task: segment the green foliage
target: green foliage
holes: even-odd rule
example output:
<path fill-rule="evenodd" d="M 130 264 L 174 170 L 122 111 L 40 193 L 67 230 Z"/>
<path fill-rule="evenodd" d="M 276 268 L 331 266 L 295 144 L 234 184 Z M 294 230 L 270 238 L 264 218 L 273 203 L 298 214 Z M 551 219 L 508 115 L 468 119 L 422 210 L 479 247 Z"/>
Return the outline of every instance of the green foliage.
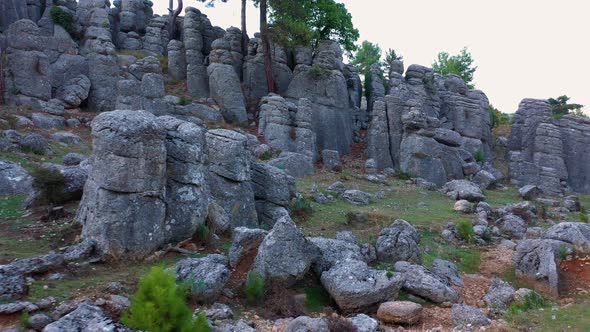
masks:
<path fill-rule="evenodd" d="M 56 204 L 60 204 L 65 202 L 69 199 L 65 192 L 65 179 L 63 174 L 57 170 L 40 167 L 36 167 L 31 174 L 33 177 L 33 186 L 39 193 L 39 197 L 38 199 L 39 203 Z"/>
<path fill-rule="evenodd" d="M 20 320 L 20 326 L 24 328 L 28 328 L 29 326 L 30 314 L 27 312 L 23 312 L 20 317 L 19 322 Z"/>
<path fill-rule="evenodd" d="M 199 240 L 203 242 L 207 242 L 210 238 L 212 234 L 212 233 L 209 227 L 205 224 L 200 224 L 197 228 L 195 232 L 195 237 Z"/>
<path fill-rule="evenodd" d="M 522 303 L 514 302 L 511 304 L 506 312 L 505 317 L 508 321 L 513 321 L 516 316 L 529 311 L 544 308 L 548 306 L 548 304 L 542 295 L 534 291 L 524 296 Z"/>
<path fill-rule="evenodd" d="M 326 307 L 330 305 L 330 296 L 323 287 L 309 287 L 304 290 L 306 297 L 306 301 L 305 305 L 306 309 L 312 312 L 320 312 Z"/>
<path fill-rule="evenodd" d="M 73 31 L 73 24 L 74 20 L 73 15 L 63 10 L 59 7 L 55 6 L 53 6 L 50 11 L 50 15 L 53 22 L 58 25 L 62 26 L 67 32 L 71 34 Z"/>
<path fill-rule="evenodd" d="M 464 47 L 459 54 L 451 56 L 448 52 L 440 52 L 437 57 L 437 60 L 431 65 L 434 72 L 444 76 L 451 74 L 455 74 L 461 77 L 467 84 L 470 88 L 474 87 L 472 83 L 474 74 L 477 68 L 473 63 L 474 61 L 470 52 Z"/>
<path fill-rule="evenodd" d="M 207 319 L 204 312 L 199 312 L 195 321 L 195 331 L 200 332 L 207 332 L 211 331 L 211 328 Z"/>
<path fill-rule="evenodd" d="M 269 24 L 271 38 L 280 44 L 288 47 L 304 45 L 315 47 L 322 40 L 333 40 L 339 43 L 346 51 L 351 52 L 356 49 L 355 43 L 359 36 L 358 30 L 354 28 L 351 15 L 344 5 L 333 0 L 301 0 L 297 1 L 287 0 L 269 0 L 270 9 Z"/>
<path fill-rule="evenodd" d="M 348 169 L 344 169 L 340 174 L 340 176 L 341 180 L 346 181 L 352 179 L 350 178 L 354 178 L 354 174 L 352 170 Z"/>
<path fill-rule="evenodd" d="M 395 172 L 395 177 L 401 180 L 409 180 L 413 178 L 413 175 L 407 172 L 402 171 L 401 169 L 397 169 Z"/>
<path fill-rule="evenodd" d="M 479 163 L 483 163 L 485 160 L 485 155 L 482 150 L 478 150 L 480 149 L 476 150 L 473 156 L 474 156 L 475 161 Z"/>
<path fill-rule="evenodd" d="M 191 310 L 185 301 L 187 294 L 187 287 L 177 285 L 175 281 L 175 275 L 171 272 L 167 271 L 162 267 L 153 267 L 149 273 L 140 280 L 138 289 L 131 301 L 131 306 L 128 312 L 123 315 L 122 322 L 127 326 L 133 329 L 151 332 L 170 332 L 174 331 L 187 332 L 191 331 L 206 332 L 210 331 L 208 324 L 204 325 L 201 318 L 201 323 L 193 319 Z"/>
<path fill-rule="evenodd" d="M 566 245 L 562 245 L 559 247 L 558 254 L 558 255 L 561 260 L 565 260 L 570 253 L 570 251 Z"/>
<path fill-rule="evenodd" d="M 193 102 L 192 98 L 185 96 L 181 96 L 180 99 L 180 105 L 185 106 L 191 104 Z"/>
<path fill-rule="evenodd" d="M 476 238 L 476 236 L 473 227 L 472 222 L 468 220 L 464 220 L 457 223 L 457 229 L 462 239 L 468 243 L 474 243 Z"/>
<path fill-rule="evenodd" d="M 403 57 L 401 54 L 397 54 L 395 50 L 390 48 L 386 52 L 384 64 L 385 66 L 389 66 L 392 62 L 397 60 L 399 61 L 403 61 Z"/>
<path fill-rule="evenodd" d="M 304 197 L 298 197 L 295 201 L 291 208 L 292 211 L 294 215 L 299 216 L 297 217 L 305 218 L 311 215 L 313 211 L 313 209 L 308 199 Z"/>
<path fill-rule="evenodd" d="M 568 114 L 571 114 L 576 116 L 587 117 L 581 110 L 584 106 L 579 104 L 569 104 L 570 99 L 567 95 L 563 95 L 556 98 L 549 98 L 548 101 L 550 103 L 553 116 L 555 119 L 559 119 Z"/>
<path fill-rule="evenodd" d="M 326 77 L 330 75 L 331 71 L 319 65 L 315 64 L 313 65 L 312 65 L 309 71 L 310 74 L 313 79 L 318 80 Z"/>
<path fill-rule="evenodd" d="M 492 105 L 490 104 L 488 108 L 488 110 L 490 117 L 492 128 L 495 128 L 502 125 L 507 125 L 511 124 L 511 118 L 509 114 L 503 113 L 501 112 Z"/>
<path fill-rule="evenodd" d="M 579 220 L 581 221 L 579 222 L 588 223 L 590 218 L 589 218 L 588 214 L 584 213 L 580 213 Z"/>
<path fill-rule="evenodd" d="M 265 292 L 265 283 L 263 277 L 259 273 L 255 272 L 249 272 L 245 285 L 245 290 L 246 298 L 249 303 L 254 304 L 258 303 L 264 298 Z"/>
<path fill-rule="evenodd" d="M 373 43 L 365 40 L 358 48 L 351 61 L 351 63 L 356 69 L 359 73 L 366 76 L 370 71 L 372 64 L 379 63 L 382 55 L 382 51 L 378 44 Z M 370 80 L 365 77 L 365 82 Z"/>
<path fill-rule="evenodd" d="M 266 151 L 260 155 L 259 159 L 263 161 L 266 161 L 272 159 L 273 156 L 271 151 Z"/>
<path fill-rule="evenodd" d="M 387 271 L 386 274 L 387 278 L 389 278 L 389 279 L 393 277 L 394 275 L 395 274 L 391 271 Z"/>

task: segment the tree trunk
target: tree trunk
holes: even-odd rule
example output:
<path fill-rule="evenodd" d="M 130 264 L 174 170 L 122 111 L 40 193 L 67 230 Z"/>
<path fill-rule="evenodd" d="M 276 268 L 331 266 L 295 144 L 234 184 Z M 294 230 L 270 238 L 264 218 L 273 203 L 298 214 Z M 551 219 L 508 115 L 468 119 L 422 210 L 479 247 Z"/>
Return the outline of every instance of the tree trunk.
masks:
<path fill-rule="evenodd" d="M 0 45 L 0 105 L 4 105 L 4 96 L 6 91 L 5 90 L 4 70 L 4 51 L 2 47 Z"/>
<path fill-rule="evenodd" d="M 247 32 L 246 21 L 246 10 L 247 0 L 242 0 L 241 14 L 242 46 L 242 52 L 243 56 L 247 56 L 248 50 L 248 46 L 249 40 Z"/>
<path fill-rule="evenodd" d="M 267 0 L 260 0 L 260 21 L 261 39 L 263 48 L 265 55 L 265 71 L 269 93 L 275 93 L 276 91 L 273 73 L 272 64 L 271 50 L 268 35 L 267 12 Z"/>
<path fill-rule="evenodd" d="M 175 39 L 176 35 L 176 19 L 181 13 L 183 9 L 183 0 L 178 0 L 178 6 L 175 11 L 173 8 L 174 2 L 174 0 L 169 0 L 169 9 L 168 7 L 169 15 L 168 30 L 169 36 L 169 40 L 171 40 Z"/>

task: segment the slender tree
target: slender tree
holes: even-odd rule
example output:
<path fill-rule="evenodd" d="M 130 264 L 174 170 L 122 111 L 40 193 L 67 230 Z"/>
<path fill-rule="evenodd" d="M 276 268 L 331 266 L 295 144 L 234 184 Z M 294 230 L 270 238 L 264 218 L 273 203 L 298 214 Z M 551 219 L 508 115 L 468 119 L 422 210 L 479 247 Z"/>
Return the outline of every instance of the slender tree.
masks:
<path fill-rule="evenodd" d="M 171 40 L 175 39 L 176 35 L 176 20 L 178 16 L 182 13 L 183 7 L 183 0 L 178 0 L 178 6 L 175 10 L 174 7 L 174 0 L 169 0 L 169 9 L 168 7 L 169 15 L 169 21 L 168 28 L 169 40 Z"/>
<path fill-rule="evenodd" d="M 270 93 L 276 92 L 276 87 L 274 78 L 273 74 L 272 61 L 271 50 L 269 37 L 268 20 L 267 22 L 268 5 L 267 0 L 259 0 L 260 20 L 261 40 L 263 48 L 265 55 L 265 72 L 267 81 L 268 91 Z"/>
<path fill-rule="evenodd" d="M 243 56 L 247 56 L 248 50 L 248 46 L 249 40 L 247 32 L 247 20 L 246 16 L 247 12 L 247 0 L 242 0 L 241 7 L 241 21 L 242 43 L 242 52 Z"/>
<path fill-rule="evenodd" d="M 4 65 L 3 67 L 4 61 L 4 51 L 2 47 L 0 45 L 0 105 L 3 105 L 4 103 L 5 86 L 4 73 Z"/>

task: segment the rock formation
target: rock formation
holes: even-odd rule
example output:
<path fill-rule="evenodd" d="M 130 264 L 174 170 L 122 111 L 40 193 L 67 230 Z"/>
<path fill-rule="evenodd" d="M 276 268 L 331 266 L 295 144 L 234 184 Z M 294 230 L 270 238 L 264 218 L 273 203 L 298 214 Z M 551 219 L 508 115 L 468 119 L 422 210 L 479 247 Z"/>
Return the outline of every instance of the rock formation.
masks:
<path fill-rule="evenodd" d="M 452 179 L 461 179 L 474 174 L 479 169 L 473 170 L 475 154 L 483 154 L 487 159 L 491 159 L 491 126 L 487 108 L 489 104 L 486 96 L 480 91 L 470 91 L 462 79 L 454 75 L 443 77 L 436 75 L 428 68 L 416 65 L 411 65 L 404 76 L 393 70 L 390 77 L 391 89 L 382 102 L 374 101 L 372 119 L 368 133 L 368 157 L 376 160 L 378 169 L 394 168 L 413 175 L 421 177 L 440 186 Z"/>
<path fill-rule="evenodd" d="M 584 193 L 590 193 L 590 120 L 584 118 L 567 115 L 560 119 L 553 119 L 550 104 L 545 100 L 523 99 L 513 119 L 513 127 L 509 142 L 509 156 L 510 174 L 512 183 L 519 186 L 528 185 L 538 185 L 545 194 L 561 196 L 568 190 Z"/>

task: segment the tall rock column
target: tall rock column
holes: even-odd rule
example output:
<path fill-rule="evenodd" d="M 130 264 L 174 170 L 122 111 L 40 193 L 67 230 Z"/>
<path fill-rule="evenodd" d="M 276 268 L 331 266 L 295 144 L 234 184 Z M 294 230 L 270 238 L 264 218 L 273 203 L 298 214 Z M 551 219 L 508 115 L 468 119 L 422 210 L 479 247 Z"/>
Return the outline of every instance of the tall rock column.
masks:
<path fill-rule="evenodd" d="M 112 37 L 109 26 L 108 8 L 105 1 L 87 0 L 80 0 L 76 14 L 78 22 L 84 33 L 85 41 L 80 53 L 88 60 L 88 77 L 91 82 L 91 87 L 88 99 L 88 108 L 97 112 L 113 111 L 115 106 L 117 93 L 117 84 L 120 74 L 115 48 L 112 42 Z"/>
<path fill-rule="evenodd" d="M 90 160 L 91 170 L 84 189 L 84 194 L 76 218 L 83 226 L 82 238 L 95 240 L 104 255 L 112 259 L 140 259 L 148 255 L 164 243 L 165 237 L 166 204 L 164 200 L 166 181 L 166 133 L 153 114 L 143 111 L 116 111 L 99 114 L 92 122 L 93 154 Z"/>
<path fill-rule="evenodd" d="M 198 9 L 191 7 L 187 7 L 185 11 L 184 26 L 184 44 L 186 52 L 187 76 L 187 87 L 190 95 L 196 98 L 207 97 L 209 94 L 209 88 L 207 72 L 207 68 L 204 64 L 204 57 L 203 50 L 204 44 L 202 32 L 202 17 L 201 13 Z"/>

